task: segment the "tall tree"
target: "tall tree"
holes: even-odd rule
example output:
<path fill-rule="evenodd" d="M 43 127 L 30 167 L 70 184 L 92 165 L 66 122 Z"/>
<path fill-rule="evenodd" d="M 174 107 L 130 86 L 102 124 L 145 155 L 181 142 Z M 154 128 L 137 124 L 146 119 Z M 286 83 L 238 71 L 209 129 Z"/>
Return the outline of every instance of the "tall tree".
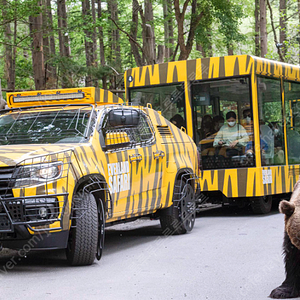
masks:
<path fill-rule="evenodd" d="M 10 25 L 11 20 L 9 18 L 8 5 L 7 0 L 2 0 L 1 3 L 3 7 L 2 12 L 4 27 L 4 35 L 5 39 L 4 41 L 5 47 L 4 45 L 5 51 L 5 77 L 7 82 L 7 86 L 8 90 L 14 91 L 15 89 L 15 61 L 14 52 L 15 46 L 13 46 L 13 34 L 11 28 L 11 23 Z M 16 29 L 16 23 L 15 25 L 15 31 Z"/>
<path fill-rule="evenodd" d="M 152 0 L 144 0 L 144 13 L 142 9 L 140 9 L 140 16 L 141 14 L 143 33 L 142 32 L 143 40 L 143 51 L 145 61 L 146 59 L 147 64 L 154 64 L 156 61 L 155 35 L 154 32 L 154 24 L 153 13 Z"/>
<path fill-rule="evenodd" d="M 179 60 L 184 60 L 188 58 L 192 49 L 196 29 L 200 21 L 203 16 L 203 11 L 197 13 L 197 0 L 192 0 L 191 7 L 192 5 L 192 14 L 190 19 L 187 42 L 185 39 L 185 35 L 184 26 L 185 16 L 189 4 L 189 0 L 185 0 L 183 7 L 181 12 L 179 0 L 174 0 L 174 5 L 175 15 L 177 23 L 178 35 L 178 42 L 180 50 Z"/>
<path fill-rule="evenodd" d="M 94 50 L 93 41 L 93 30 L 91 30 L 89 25 L 92 20 L 90 2 L 89 0 L 82 0 L 82 15 L 86 25 L 84 26 L 84 30 L 85 38 L 84 36 L 85 44 L 85 48 L 86 64 L 87 68 L 90 68 L 93 64 L 94 59 L 94 55 L 93 50 Z M 92 86 L 93 84 L 93 80 L 91 74 L 88 73 L 86 76 L 85 81 L 86 86 Z"/>
<path fill-rule="evenodd" d="M 164 55 L 167 61 L 169 61 L 172 59 L 174 51 L 174 33 L 173 24 L 172 5 L 172 1 L 170 0 L 164 0 L 163 4 L 164 24 L 164 33 L 165 51 L 165 55 Z"/>
<path fill-rule="evenodd" d="M 103 28 L 102 26 L 98 26 L 99 41 L 100 59 L 100 63 L 103 68 L 106 63 L 105 60 L 104 43 Z M 99 0 L 97 1 L 98 7 L 98 19 L 101 20 L 102 18 L 102 13 L 101 0 Z M 102 75 L 102 86 L 105 90 L 107 87 L 107 79 L 106 75 Z"/>
<path fill-rule="evenodd" d="M 30 32 L 32 40 L 32 60 L 34 77 L 35 85 L 36 90 L 42 90 L 46 87 L 44 59 L 43 47 L 42 16 L 42 2 L 43 1 L 39 0 L 37 4 L 40 9 L 40 11 L 37 15 L 33 15 L 29 16 Z"/>
<path fill-rule="evenodd" d="M 60 55 L 61 61 L 61 74 L 62 72 L 61 80 L 61 84 L 64 89 L 73 85 L 72 80 L 72 75 L 69 70 L 68 62 L 71 55 L 70 51 L 69 40 L 67 20 L 67 17 L 66 4 L 65 0 L 57 0 L 57 12 L 58 26 L 59 48 Z"/>
<path fill-rule="evenodd" d="M 110 46 L 109 47 L 110 51 L 109 58 L 109 64 L 113 72 L 112 76 L 110 77 L 111 81 L 111 83 L 110 87 L 113 89 L 117 88 L 116 87 L 116 74 L 118 69 L 120 72 L 121 60 L 120 45 L 119 41 L 120 39 L 120 35 L 118 26 L 116 26 L 112 25 L 110 32 L 109 42 Z M 114 24 L 118 24 L 118 1 L 116 0 L 109 0 L 108 3 L 108 7 L 110 14 L 110 18 L 113 22 Z"/>
<path fill-rule="evenodd" d="M 53 29 L 53 22 L 51 4 L 51 0 L 42 0 L 43 8 L 43 16 L 42 14 L 43 22 L 43 44 L 45 64 L 46 74 L 46 88 L 55 88 L 57 83 L 56 68 L 53 63 L 53 59 L 55 56 L 55 45 Z"/>
<path fill-rule="evenodd" d="M 286 40 L 287 25 L 286 18 L 287 18 L 286 13 L 286 0 L 279 0 L 279 10 L 280 14 L 279 23 L 280 28 L 279 41 L 282 46 L 281 50 L 283 57 L 286 55 L 286 48 L 285 44 Z"/>
<path fill-rule="evenodd" d="M 259 40 L 260 34 L 260 16 L 259 12 L 260 12 L 259 6 L 260 4 L 260 0 L 255 0 L 254 19 L 255 17 L 255 54 L 256 56 L 260 56 L 260 38 Z"/>
<path fill-rule="evenodd" d="M 260 0 L 260 51 L 261 57 L 265 57 L 267 53 L 267 29 L 266 10 L 266 0 Z"/>
<path fill-rule="evenodd" d="M 300 1 L 297 2 L 298 6 L 297 4 L 298 12 L 297 10 L 298 16 L 298 25 L 300 28 Z M 298 57 L 298 62 L 300 65 L 300 33 L 298 33 L 297 39 L 299 44 Z"/>

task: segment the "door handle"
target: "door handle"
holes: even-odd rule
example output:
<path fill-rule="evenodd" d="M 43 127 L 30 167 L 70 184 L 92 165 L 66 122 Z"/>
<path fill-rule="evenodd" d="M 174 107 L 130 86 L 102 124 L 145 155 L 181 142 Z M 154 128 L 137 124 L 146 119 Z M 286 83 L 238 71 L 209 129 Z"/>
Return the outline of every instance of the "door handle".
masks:
<path fill-rule="evenodd" d="M 142 155 L 140 154 L 132 154 L 134 155 L 129 155 L 129 159 L 131 164 L 133 161 L 137 161 L 138 162 L 142 160 Z"/>
<path fill-rule="evenodd" d="M 154 159 L 159 159 L 161 157 L 162 159 L 165 155 L 166 154 L 162 151 L 158 151 L 153 153 Z"/>

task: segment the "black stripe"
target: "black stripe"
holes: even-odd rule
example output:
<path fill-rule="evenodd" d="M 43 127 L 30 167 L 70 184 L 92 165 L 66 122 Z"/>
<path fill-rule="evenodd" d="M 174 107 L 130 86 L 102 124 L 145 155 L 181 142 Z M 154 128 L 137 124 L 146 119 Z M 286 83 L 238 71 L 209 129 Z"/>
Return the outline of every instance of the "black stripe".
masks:
<path fill-rule="evenodd" d="M 91 143 L 90 147 L 94 155 L 96 161 L 98 164 L 98 160 L 95 149 Z"/>
<path fill-rule="evenodd" d="M 146 200 L 145 209 L 147 210 L 148 209 L 149 201 L 149 191 L 150 193 L 149 188 L 149 180 L 147 184 L 147 188 L 146 195 L 147 195 Z"/>
<path fill-rule="evenodd" d="M 82 153 L 80 153 L 80 157 L 82 164 L 84 167 L 86 171 L 86 174 L 90 174 L 89 168 L 87 166 L 85 162 L 84 164 L 84 161 Z"/>
<path fill-rule="evenodd" d="M 151 155 L 153 155 L 152 152 L 154 147 L 153 146 L 149 146 L 148 148 L 147 146 L 148 153 L 147 158 L 148 156 L 148 173 L 150 173 L 152 165 L 153 156 Z M 146 162 L 146 157 L 144 158 L 145 160 Z"/>
<path fill-rule="evenodd" d="M 219 62 L 219 77 L 225 77 L 225 61 L 224 57 L 220 57 Z"/>
<path fill-rule="evenodd" d="M 89 159 L 86 152 L 84 147 L 82 146 L 78 147 L 80 148 L 83 153 L 83 154 L 85 158 L 85 162 L 88 163 L 89 163 Z"/>
<path fill-rule="evenodd" d="M 210 78 L 213 78 L 214 76 L 214 64 L 212 64 L 212 68 Z"/>
<path fill-rule="evenodd" d="M 169 207 L 171 205 L 170 200 L 170 183 L 169 181 L 166 195 L 166 207 Z"/>
<path fill-rule="evenodd" d="M 143 172 L 141 173 L 140 188 L 139 198 L 138 209 L 138 214 L 141 215 L 142 211 L 142 202 L 143 198 L 142 200 L 143 196 L 142 194 L 143 190 Z"/>
<path fill-rule="evenodd" d="M 169 66 L 169 63 L 161 63 L 163 64 L 159 64 L 159 82 L 160 84 L 164 84 L 167 83 L 167 78 Z"/>
<path fill-rule="evenodd" d="M 239 62 L 238 58 L 236 58 L 234 68 L 234 76 L 241 74 L 240 73 Z"/>
<path fill-rule="evenodd" d="M 144 67 L 146 68 L 145 80 L 145 84 L 143 85 L 147 86 L 150 85 L 150 76 L 148 67 Z"/>
<path fill-rule="evenodd" d="M 176 83 L 178 82 L 178 74 L 176 64 L 173 70 L 173 81 L 171 82 Z"/>

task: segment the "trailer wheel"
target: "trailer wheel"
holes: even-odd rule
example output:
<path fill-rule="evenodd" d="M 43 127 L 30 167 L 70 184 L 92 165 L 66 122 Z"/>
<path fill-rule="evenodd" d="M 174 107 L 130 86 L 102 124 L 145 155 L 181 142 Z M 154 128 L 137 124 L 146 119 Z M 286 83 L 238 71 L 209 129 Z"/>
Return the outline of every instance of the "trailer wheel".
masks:
<path fill-rule="evenodd" d="M 266 196 L 264 196 L 255 198 L 251 201 L 251 205 L 252 211 L 256 214 L 266 214 L 270 212 L 271 211 L 272 203 L 272 196 L 270 195 Z"/>
<path fill-rule="evenodd" d="M 167 209 L 162 213 L 160 217 L 160 221 L 163 233 L 170 234 L 183 234 L 192 230 L 194 226 L 195 220 L 196 211 L 195 196 L 194 190 L 190 183 L 185 183 L 179 180 L 176 180 L 174 189 L 173 198 L 172 202 L 173 202 L 172 206 Z"/>
<path fill-rule="evenodd" d="M 97 204 L 94 197 L 91 193 L 79 191 L 74 197 L 73 200 L 72 225 L 69 236 L 68 246 L 66 250 L 67 259 L 70 264 L 75 266 L 84 265 L 91 265 L 94 261 L 96 256 L 98 243 L 98 217 Z"/>

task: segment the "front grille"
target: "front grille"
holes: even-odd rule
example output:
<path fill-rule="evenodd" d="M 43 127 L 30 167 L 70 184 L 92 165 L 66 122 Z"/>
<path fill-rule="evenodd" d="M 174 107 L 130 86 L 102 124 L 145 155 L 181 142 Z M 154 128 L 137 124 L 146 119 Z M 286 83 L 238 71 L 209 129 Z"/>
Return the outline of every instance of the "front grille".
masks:
<path fill-rule="evenodd" d="M 0 231 L 3 230 L 10 230 L 11 226 L 11 224 L 8 217 L 5 215 L 0 214 Z"/>
<path fill-rule="evenodd" d="M 14 184 L 14 181 L 12 177 L 13 173 L 15 169 L 14 167 L 0 167 L 0 196 L 6 198 L 11 197 L 13 196 L 12 192 L 12 188 Z"/>
<path fill-rule="evenodd" d="M 1 168 L 0 169 L 0 196 L 4 201 L 4 199 L 13 197 L 12 189 L 13 183 L 12 175 L 15 169 L 14 167 L 3 167 Z M 11 230 L 11 223 L 4 208 L 2 203 L 0 203 L 0 231 L 6 231 Z M 8 205 L 6 205 L 8 211 L 9 211 L 10 215 L 19 220 L 20 218 L 20 207 L 15 203 L 12 202 Z"/>

